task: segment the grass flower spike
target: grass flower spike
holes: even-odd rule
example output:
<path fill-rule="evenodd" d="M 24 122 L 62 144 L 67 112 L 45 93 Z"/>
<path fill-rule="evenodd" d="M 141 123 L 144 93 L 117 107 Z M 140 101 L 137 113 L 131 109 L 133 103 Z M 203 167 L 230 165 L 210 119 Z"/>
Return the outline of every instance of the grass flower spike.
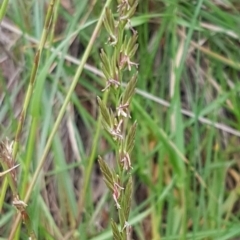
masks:
<path fill-rule="evenodd" d="M 130 26 L 130 17 L 132 17 L 136 9 L 138 1 L 118 0 L 118 11 L 119 15 L 116 21 L 110 9 L 106 8 L 106 16 L 104 21 L 104 25 L 109 35 L 107 43 L 112 49 L 112 55 L 108 54 L 102 49 L 100 55 L 102 62 L 101 66 L 105 77 L 106 83 L 104 90 L 109 92 L 111 99 L 115 99 L 112 104 L 116 105 L 114 109 L 109 109 L 106 103 L 98 97 L 99 108 L 102 118 L 102 124 L 104 128 L 110 135 L 116 144 L 116 151 L 115 158 L 118 166 L 117 170 L 110 169 L 106 162 L 99 156 L 100 169 L 104 177 L 105 182 L 111 192 L 118 213 L 120 228 L 113 219 L 111 223 L 114 239 L 119 240 L 126 240 L 131 239 L 131 227 L 128 222 L 131 204 L 132 192 L 132 180 L 131 171 L 132 167 L 131 156 L 131 152 L 134 146 L 136 129 L 137 123 L 135 122 L 132 126 L 128 126 L 130 117 L 130 106 L 132 98 L 134 94 L 137 81 L 137 72 L 132 73 L 132 66 L 137 68 L 138 64 L 132 61 L 138 47 L 137 40 L 137 32 L 130 27 L 131 30 L 130 35 L 125 33 L 125 28 L 128 23 Z M 123 91 L 121 85 L 124 76 L 124 80 L 129 79 L 126 87 Z"/>

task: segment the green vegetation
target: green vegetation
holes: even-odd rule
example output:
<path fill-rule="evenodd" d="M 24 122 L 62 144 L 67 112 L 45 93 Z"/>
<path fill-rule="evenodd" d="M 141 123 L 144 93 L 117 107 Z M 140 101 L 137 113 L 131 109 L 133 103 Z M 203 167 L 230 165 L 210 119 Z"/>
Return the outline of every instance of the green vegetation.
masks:
<path fill-rule="evenodd" d="M 1 2 L 0 15 L 1 28 L 0 37 L 0 139 L 1 143 L 0 196 L 0 239 L 26 239 L 30 236 L 34 239 L 64 239 L 103 240 L 112 239 L 111 219 L 120 224 L 112 194 L 104 184 L 98 161 L 99 154 L 111 169 L 117 169 L 114 155 L 116 150 L 115 142 L 103 128 L 99 111 L 98 96 L 114 110 L 118 99 L 101 91 L 107 86 L 101 70 L 101 48 L 105 49 L 107 56 L 111 56 L 111 48 L 106 45 L 109 34 L 102 24 L 105 14 L 104 6 L 109 6 L 117 20 L 116 6 L 123 1 L 77 0 L 28 1 L 5 0 Z M 239 96 L 240 84 L 240 3 L 236 0 L 202 0 L 196 1 L 151 0 L 139 2 L 136 12 L 131 19 L 131 28 L 127 23 L 125 32 L 128 37 L 132 36 L 132 26 L 138 33 L 138 49 L 132 61 L 139 63 L 136 93 L 131 101 L 129 127 L 137 120 L 135 144 L 131 154 L 133 189 L 131 208 L 128 222 L 132 227 L 132 239 L 140 240 L 209 239 L 224 240 L 240 238 L 239 180 L 240 176 L 239 154 L 240 120 Z M 135 71 L 133 67 L 131 72 L 124 71 L 123 84 L 124 88 Z M 8 155 L 12 146 L 12 157 Z M 26 224 L 19 224 L 24 218 Z"/>

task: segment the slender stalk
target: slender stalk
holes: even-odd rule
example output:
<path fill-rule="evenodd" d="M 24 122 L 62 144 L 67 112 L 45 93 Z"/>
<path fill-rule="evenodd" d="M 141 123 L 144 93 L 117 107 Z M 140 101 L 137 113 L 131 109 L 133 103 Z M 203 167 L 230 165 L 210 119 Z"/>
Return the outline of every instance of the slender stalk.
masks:
<path fill-rule="evenodd" d="M 34 85 L 36 78 L 37 71 L 39 66 L 39 64 L 41 57 L 42 51 L 44 47 L 46 40 L 47 39 L 51 23 L 53 12 L 53 8 L 55 4 L 55 0 L 52 0 L 50 4 L 49 5 L 48 10 L 46 16 L 44 27 L 39 46 L 34 59 L 34 64 L 31 73 L 30 80 L 25 98 L 22 111 L 20 115 L 16 134 L 13 149 L 13 157 L 15 160 L 18 151 L 19 145 L 19 140 L 22 130 L 26 115 L 27 110 L 30 102 L 33 91 Z"/>
<path fill-rule="evenodd" d="M 53 13 L 51 28 L 49 39 L 49 44 L 51 47 L 54 39 L 55 28 L 57 20 L 58 13 L 60 2 L 60 0 L 56 0 L 55 7 Z M 48 48 L 47 57 L 48 59 L 50 52 L 50 48 Z"/>
<path fill-rule="evenodd" d="M 9 0 L 4 0 L 1 6 L 0 11 L 0 25 L 1 23 L 1 22 L 3 19 L 6 13 L 7 8 Z"/>
<path fill-rule="evenodd" d="M 20 194 L 21 198 L 25 194 L 28 183 L 30 167 L 31 166 L 31 162 L 33 155 L 36 135 L 37 131 L 38 123 L 38 119 L 35 117 L 33 117 L 31 123 L 31 125 L 28 138 L 27 149 L 25 161 L 25 171 L 22 178 L 21 183 Z"/>
<path fill-rule="evenodd" d="M 2 212 L 3 202 L 4 204 L 5 195 L 8 185 L 8 179 L 6 178 L 4 178 L 4 180 L 1 186 L 0 202 L 0 212 Z"/>
<path fill-rule="evenodd" d="M 107 0 L 107 1 L 96 26 L 90 40 L 88 45 L 82 58 L 82 60 L 78 68 L 74 77 L 71 85 L 68 92 L 54 125 L 50 134 L 44 150 L 38 166 L 35 172 L 32 180 L 25 197 L 23 202 L 27 203 L 29 201 L 31 194 L 39 175 L 45 161 L 47 155 L 52 143 L 55 134 L 64 115 L 65 111 L 70 99 L 73 92 L 76 86 L 83 69 L 91 50 L 97 36 L 99 30 L 102 24 L 103 19 L 105 11 L 105 9 L 111 2 L 111 0 Z M 12 240 L 14 236 L 18 226 L 20 222 L 20 216 L 18 215 L 13 224 L 9 238 L 9 240 Z"/>
<path fill-rule="evenodd" d="M 1 195 L 5 196 L 5 194 L 9 183 L 9 185 L 10 187 L 13 195 L 14 197 L 18 195 L 17 186 L 16 182 L 15 181 L 12 177 L 10 173 L 6 175 L 7 177 L 7 178 L 8 184 L 4 185 L 6 184 L 4 184 L 3 188 L 1 190 Z M 9 169 L 8 163 L 7 165 L 4 161 L 3 161 L 2 160 L 1 164 L 5 172 L 6 171 Z M 0 205 L 1 208 L 3 206 L 1 205 Z"/>
<path fill-rule="evenodd" d="M 99 138 L 102 125 L 102 119 L 101 114 L 98 118 L 98 120 L 96 130 L 93 141 L 91 152 L 90 156 L 88 160 L 88 164 L 83 178 L 84 180 L 83 186 L 83 190 L 81 192 L 78 203 L 78 214 L 77 225 L 80 224 L 81 220 L 82 213 L 84 205 L 85 205 L 85 201 L 87 193 L 87 188 L 88 190 L 91 175 L 93 164 L 96 157 L 96 155 L 98 143 Z M 106 102 L 108 97 L 108 92 L 105 93 L 103 101 Z"/>

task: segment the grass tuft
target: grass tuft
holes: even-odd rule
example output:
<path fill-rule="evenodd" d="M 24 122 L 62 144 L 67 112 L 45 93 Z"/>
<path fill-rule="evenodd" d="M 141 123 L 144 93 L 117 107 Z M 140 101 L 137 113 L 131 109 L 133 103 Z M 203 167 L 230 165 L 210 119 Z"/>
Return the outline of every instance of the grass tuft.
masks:
<path fill-rule="evenodd" d="M 0 22 L 1 26 L 0 43 L 0 193 L 0 235 L 2 239 L 64 239 L 86 239 L 90 240 L 127 239 L 131 228 L 131 239 L 166 239 L 216 239 L 224 240 L 240 238 L 239 179 L 239 152 L 240 122 L 239 99 L 240 53 L 239 46 L 240 6 L 239 1 L 151 1 L 118 0 L 114 1 L 82 0 L 80 5 L 78 1 L 59 0 L 45 1 L 13 1 L 3 0 L 0 5 Z M 116 209 L 117 203 L 121 209 Z"/>

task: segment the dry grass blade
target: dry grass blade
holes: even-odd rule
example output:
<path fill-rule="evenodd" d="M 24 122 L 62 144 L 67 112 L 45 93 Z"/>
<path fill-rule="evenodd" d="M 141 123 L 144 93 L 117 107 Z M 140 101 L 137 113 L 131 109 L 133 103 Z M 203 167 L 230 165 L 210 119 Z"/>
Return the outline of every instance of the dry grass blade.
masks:
<path fill-rule="evenodd" d="M 5 175 L 13 170 L 19 166 L 19 165 L 20 164 L 16 165 L 13 167 L 5 171 L 0 173 L 0 177 L 6 176 Z"/>

